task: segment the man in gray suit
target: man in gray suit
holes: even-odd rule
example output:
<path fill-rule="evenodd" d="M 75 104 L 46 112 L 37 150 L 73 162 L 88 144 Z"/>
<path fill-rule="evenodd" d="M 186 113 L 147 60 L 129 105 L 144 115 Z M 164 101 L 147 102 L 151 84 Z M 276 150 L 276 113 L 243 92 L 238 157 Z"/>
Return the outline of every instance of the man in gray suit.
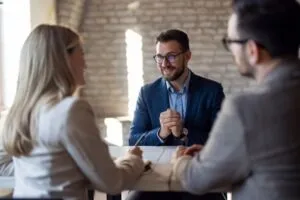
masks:
<path fill-rule="evenodd" d="M 202 151 L 194 156 L 187 155 L 193 148 L 186 149 L 182 147 L 176 151 L 174 163 L 174 174 L 181 182 L 183 187 L 191 193 L 200 194 L 214 191 L 232 191 L 233 200 L 300 200 L 300 63 L 298 57 L 298 53 L 300 41 L 300 7 L 296 0 L 234 0 L 233 5 L 233 11 L 228 24 L 228 37 L 223 39 L 225 47 L 232 53 L 241 75 L 256 79 L 257 85 L 243 93 L 234 95 L 225 99 L 221 110 L 210 134 L 207 144 L 203 147 Z"/>

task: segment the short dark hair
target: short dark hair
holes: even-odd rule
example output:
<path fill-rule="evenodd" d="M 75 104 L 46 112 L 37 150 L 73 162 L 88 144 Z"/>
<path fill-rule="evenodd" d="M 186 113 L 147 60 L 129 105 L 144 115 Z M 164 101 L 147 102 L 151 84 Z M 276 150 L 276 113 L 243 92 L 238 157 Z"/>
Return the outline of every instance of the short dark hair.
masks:
<path fill-rule="evenodd" d="M 188 35 L 184 32 L 180 30 L 176 29 L 171 29 L 160 33 L 157 37 L 156 39 L 156 43 L 161 42 L 166 42 L 171 41 L 173 40 L 178 42 L 181 46 L 183 51 L 187 51 L 190 50 L 189 44 L 189 40 Z"/>
<path fill-rule="evenodd" d="M 234 12 L 237 16 L 237 30 L 242 40 L 243 39 L 251 39 L 253 40 L 265 48 L 272 58 L 290 56 L 298 56 L 300 41 L 300 4 L 295 0 L 233 0 L 233 4 L 232 4 Z"/>

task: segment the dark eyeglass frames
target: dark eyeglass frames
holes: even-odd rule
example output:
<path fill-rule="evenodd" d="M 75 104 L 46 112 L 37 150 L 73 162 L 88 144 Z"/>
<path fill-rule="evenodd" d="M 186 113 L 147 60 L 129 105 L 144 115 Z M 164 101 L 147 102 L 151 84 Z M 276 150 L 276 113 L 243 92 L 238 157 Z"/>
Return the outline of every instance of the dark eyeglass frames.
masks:
<path fill-rule="evenodd" d="M 180 52 L 176 54 L 168 54 L 164 56 L 157 54 L 159 55 L 154 55 L 153 58 L 154 59 L 156 63 L 161 64 L 162 64 L 165 59 L 170 63 L 174 63 L 175 62 L 177 57 L 182 54 L 186 52 L 184 51 L 182 52 Z"/>
<path fill-rule="evenodd" d="M 250 40 L 248 39 L 240 39 L 242 40 L 234 39 L 229 39 L 228 37 L 224 37 L 222 40 L 223 45 L 226 50 L 229 51 L 230 51 L 230 44 L 235 43 L 241 44 L 245 44 Z"/>
<path fill-rule="evenodd" d="M 230 44 L 235 43 L 243 45 L 247 43 L 247 42 L 252 39 L 231 39 L 227 37 L 224 37 L 222 40 L 223 45 L 226 50 L 229 51 L 230 51 Z M 262 44 L 259 42 L 255 41 L 256 44 L 262 48 L 266 49 L 266 47 Z"/>

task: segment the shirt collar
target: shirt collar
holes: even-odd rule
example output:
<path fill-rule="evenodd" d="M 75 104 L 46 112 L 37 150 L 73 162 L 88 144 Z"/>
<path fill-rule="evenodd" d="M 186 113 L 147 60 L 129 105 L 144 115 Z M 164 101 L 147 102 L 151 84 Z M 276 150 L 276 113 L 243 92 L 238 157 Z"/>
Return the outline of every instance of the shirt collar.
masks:
<path fill-rule="evenodd" d="M 191 75 L 190 69 L 188 72 L 188 76 L 184 83 L 183 88 L 182 87 L 180 91 L 177 92 L 180 93 L 185 93 L 188 89 L 190 81 Z M 168 91 L 173 93 L 176 92 L 172 86 L 169 82 L 170 81 L 166 81 L 166 84 Z"/>

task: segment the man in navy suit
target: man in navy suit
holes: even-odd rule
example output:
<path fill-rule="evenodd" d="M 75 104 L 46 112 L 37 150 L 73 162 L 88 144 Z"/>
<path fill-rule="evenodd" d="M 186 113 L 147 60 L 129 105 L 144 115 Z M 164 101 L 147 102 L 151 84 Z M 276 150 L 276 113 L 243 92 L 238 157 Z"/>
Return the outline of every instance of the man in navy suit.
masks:
<path fill-rule="evenodd" d="M 191 58 L 191 52 L 189 46 L 189 39 L 186 33 L 180 30 L 172 29 L 162 33 L 157 37 L 156 44 L 156 52 L 154 59 L 162 75 L 162 77 L 153 82 L 142 87 L 138 98 L 133 120 L 130 131 L 129 145 L 135 145 L 160 146 L 164 145 L 171 146 L 183 145 L 188 146 L 195 144 L 200 144 L 204 145 L 214 121 L 223 101 L 224 95 L 222 85 L 216 82 L 196 75 L 188 68 L 188 63 Z M 224 198 L 219 194 L 209 194 L 202 196 L 195 196 L 187 193 L 165 192 L 154 193 L 154 192 L 133 192 L 129 194 L 129 199 L 158 199 L 189 200 L 193 199 L 206 200 L 220 200 Z"/>

